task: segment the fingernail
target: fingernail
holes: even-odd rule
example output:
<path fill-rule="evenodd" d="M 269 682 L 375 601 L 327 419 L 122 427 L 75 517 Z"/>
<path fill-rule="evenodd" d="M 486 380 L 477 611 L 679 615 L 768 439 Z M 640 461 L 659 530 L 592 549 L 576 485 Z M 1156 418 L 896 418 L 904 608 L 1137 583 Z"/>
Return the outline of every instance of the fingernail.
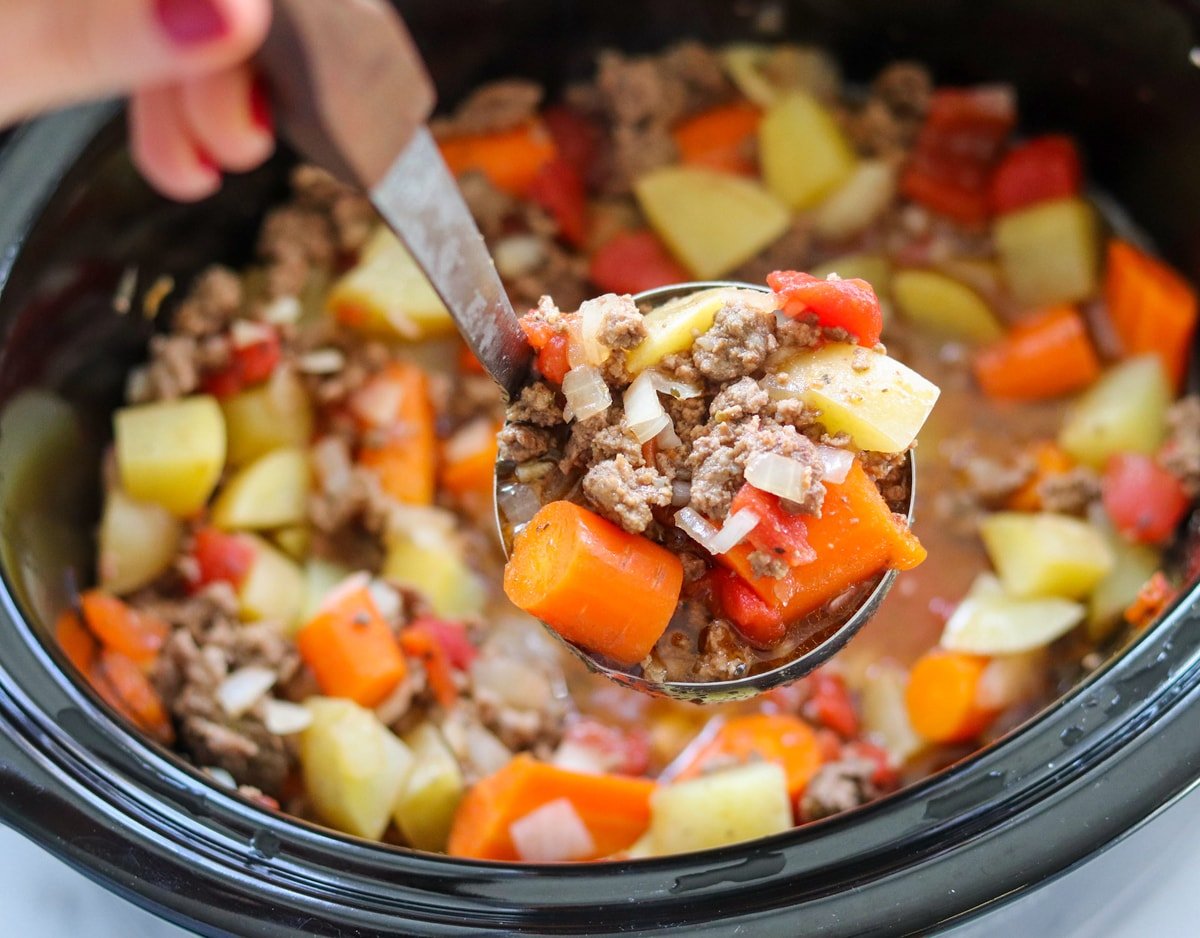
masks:
<path fill-rule="evenodd" d="M 274 135 L 274 121 L 269 92 L 263 79 L 259 76 L 253 81 L 250 92 L 250 111 L 251 119 L 254 125 L 268 134 Z"/>
<path fill-rule="evenodd" d="M 207 150 L 201 147 L 196 147 L 195 152 L 197 160 L 203 168 L 219 175 L 221 170 L 219 165 Z"/>
<path fill-rule="evenodd" d="M 229 26 L 222 10 L 214 0 L 154 0 L 155 13 L 160 24 L 173 43 L 182 46 L 192 46 L 215 41 L 227 35 Z"/>

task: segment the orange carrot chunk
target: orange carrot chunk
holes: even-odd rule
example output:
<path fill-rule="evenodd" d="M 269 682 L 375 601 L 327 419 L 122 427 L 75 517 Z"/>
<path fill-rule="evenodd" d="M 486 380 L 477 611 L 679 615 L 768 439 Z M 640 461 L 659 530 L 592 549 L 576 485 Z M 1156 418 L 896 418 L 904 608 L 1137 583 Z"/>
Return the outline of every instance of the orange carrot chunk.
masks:
<path fill-rule="evenodd" d="M 910 673 L 905 700 L 910 722 L 917 733 L 927 740 L 944 743 L 963 742 L 975 737 L 995 715 L 994 711 L 983 709 L 976 704 L 979 682 L 989 662 L 986 657 L 955 652 L 936 648 L 922 655 Z"/>
<path fill-rule="evenodd" d="M 973 360 L 975 375 L 984 393 L 993 398 L 1019 400 L 1044 400 L 1085 389 L 1099 377 L 1101 366 L 1082 317 L 1072 305 L 1060 305 L 1040 311 L 1012 328 L 1008 335 L 979 351 Z"/>
<path fill-rule="evenodd" d="M 81 674 L 87 675 L 90 671 L 98 650 L 97 642 L 91 633 L 87 630 L 79 616 L 75 611 L 68 609 L 59 616 L 55 628 L 55 638 L 67 658 Z"/>
<path fill-rule="evenodd" d="M 736 174 L 752 174 L 756 171 L 752 145 L 761 117 L 760 111 L 748 103 L 740 102 L 711 108 L 677 125 L 672 132 L 682 163 Z"/>
<path fill-rule="evenodd" d="M 153 664 L 170 633 L 170 625 L 151 613 L 133 608 L 114 596 L 98 589 L 91 589 L 81 595 L 80 602 L 87 625 L 103 645 L 129 657 L 143 667 Z"/>
<path fill-rule="evenodd" d="M 1168 375 L 1178 389 L 1183 379 L 1197 317 L 1197 300 L 1195 291 L 1170 267 L 1121 239 L 1109 241 L 1104 287 L 1104 295 L 1113 325 L 1127 356 L 1155 353 L 1159 356 Z"/>
<path fill-rule="evenodd" d="M 153 738 L 167 746 L 174 741 L 174 731 L 162 699 L 142 670 L 140 665 L 128 656 L 109 647 L 100 651 L 89 674 L 89 681 L 103 700 Z"/>
<path fill-rule="evenodd" d="M 312 670 L 323 693 L 329 696 L 347 698 L 367 707 L 373 707 L 385 698 L 405 676 L 407 668 L 398 644 L 388 624 L 379 612 L 366 585 L 361 585 L 334 596 L 325 606 L 296 636 L 299 654 Z"/>
<path fill-rule="evenodd" d="M 516 606 L 537 617 L 569 641 L 628 667 L 642 661 L 665 631 L 678 602 L 683 580 L 682 564 L 676 555 L 645 538 L 629 533 L 581 506 L 563 500 L 545 504 L 515 539 L 512 555 L 504 571 L 504 590 Z"/>
<path fill-rule="evenodd" d="M 494 425 L 491 433 L 477 439 L 478 446 L 464 450 L 461 444 L 453 438 L 441 447 L 440 484 L 442 489 L 454 496 L 457 500 L 472 507 L 490 507 L 493 495 L 496 461 L 498 450 L 497 435 L 503 425 Z"/>
<path fill-rule="evenodd" d="M 377 475 L 384 491 L 403 503 L 423 505 L 431 504 L 434 496 L 436 465 L 436 442 L 433 407 L 430 400 L 427 375 L 418 366 L 406 363 L 393 363 L 356 393 L 351 405 L 364 427 L 371 431 L 359 455 L 359 462 Z"/>
<path fill-rule="evenodd" d="M 482 172 L 496 188 L 519 198 L 526 197 L 544 165 L 556 157 L 556 148 L 552 137 L 539 122 L 532 122 L 513 129 L 495 132 L 454 136 L 441 140 L 439 144 L 442 156 L 453 173 L 458 177 L 470 171 Z"/>
<path fill-rule="evenodd" d="M 474 784 L 458 807 L 449 837 L 447 853 L 453 856 L 510 862 L 519 858 L 510 834 L 510 825 L 543 805 L 564 797 L 569 801 L 592 836 L 595 846 L 593 859 L 607 856 L 630 846 L 648 827 L 650 815 L 649 799 L 656 785 L 650 780 L 622 775 L 581 773 L 562 769 L 521 754 L 495 773 Z"/>
<path fill-rule="evenodd" d="M 785 714 L 754 714 L 730 719 L 722 725 L 708 743 L 699 749 L 675 777 L 678 782 L 698 776 L 708 769 L 732 762 L 741 763 L 759 759 L 777 763 L 784 769 L 790 796 L 794 799 L 800 796 L 823 762 L 821 747 L 816 734 L 807 722 L 796 716 Z"/>

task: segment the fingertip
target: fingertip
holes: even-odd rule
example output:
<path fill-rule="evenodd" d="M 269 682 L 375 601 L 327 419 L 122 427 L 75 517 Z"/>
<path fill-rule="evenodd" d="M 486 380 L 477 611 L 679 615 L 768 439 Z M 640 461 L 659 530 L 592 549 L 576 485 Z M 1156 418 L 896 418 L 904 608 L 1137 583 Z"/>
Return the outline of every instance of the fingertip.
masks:
<path fill-rule="evenodd" d="M 221 174 L 216 162 L 189 134 L 176 89 L 155 89 L 136 94 L 130 103 L 129 116 L 131 157 L 136 167 L 153 187 L 166 197 L 183 202 L 194 202 L 214 194 L 221 186 Z"/>
<path fill-rule="evenodd" d="M 269 105 L 256 88 L 254 76 L 249 66 L 241 66 L 184 82 L 180 89 L 184 115 L 194 138 L 224 169 L 243 173 L 260 165 L 274 152 L 275 141 L 271 126 Z"/>

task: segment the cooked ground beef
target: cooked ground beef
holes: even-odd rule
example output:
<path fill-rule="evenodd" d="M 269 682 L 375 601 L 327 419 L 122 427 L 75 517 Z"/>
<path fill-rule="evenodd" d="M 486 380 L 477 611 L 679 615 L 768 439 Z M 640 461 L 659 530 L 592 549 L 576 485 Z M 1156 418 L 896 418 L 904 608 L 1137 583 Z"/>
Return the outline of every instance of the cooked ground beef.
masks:
<path fill-rule="evenodd" d="M 202 338 L 224 332 L 242 308 L 244 298 L 241 278 L 234 271 L 218 266 L 207 268 L 196 280 L 190 292 L 180 304 L 172 320 L 172 330 L 175 334 Z"/>
<path fill-rule="evenodd" d="M 750 374 L 762 368 L 768 355 L 777 348 L 774 314 L 739 302 L 731 302 L 725 304 L 717 313 L 712 327 L 696 339 L 692 351 L 692 357 L 698 371 L 708 379 L 721 382 L 730 381 Z"/>
<path fill-rule="evenodd" d="M 851 757 L 828 763 L 821 767 L 809 782 L 801 799 L 801 816 L 806 821 L 817 820 L 850 810 L 879 797 L 882 793 L 871 780 L 878 769 L 874 762 L 866 758 Z"/>
<path fill-rule="evenodd" d="M 1200 495 L 1200 396 L 1192 394 L 1177 401 L 1168 410 L 1169 436 L 1161 451 L 1159 458 L 1164 468 L 1179 479 L 1189 497 L 1194 498 Z"/>
<path fill-rule="evenodd" d="M 523 422 L 545 427 L 552 427 L 564 423 L 562 407 L 558 403 L 557 392 L 545 382 L 537 381 L 523 388 L 518 399 L 508 406 L 506 419 L 511 422 Z"/>
<path fill-rule="evenodd" d="M 730 623 L 720 618 L 707 625 L 700 633 L 698 648 L 700 656 L 693 661 L 688 678 L 694 681 L 723 681 L 735 679 L 744 675 L 748 669 L 747 657 L 743 641 Z"/>
<path fill-rule="evenodd" d="M 612 458 L 596 463 L 585 474 L 582 485 L 584 493 L 597 512 L 632 533 L 642 533 L 653 521 L 652 508 L 670 505 L 672 497 L 671 482 L 653 467 L 635 465 L 622 453 Z"/>
<path fill-rule="evenodd" d="M 600 307 L 601 323 L 597 341 L 611 350 L 629 350 L 639 344 L 646 336 L 646 329 L 643 316 L 630 297 L 607 294 L 587 301 L 579 308 L 582 316 L 594 303 Z"/>
<path fill-rule="evenodd" d="M 547 430 L 518 423 L 506 423 L 498 437 L 498 454 L 500 459 L 523 463 L 545 455 L 554 444 L 554 437 Z"/>
<path fill-rule="evenodd" d="M 716 422 L 739 421 L 748 417 L 764 413 L 770 404 L 769 396 L 753 378 L 745 377 L 723 388 L 713 400 L 709 408 L 710 419 Z"/>
<path fill-rule="evenodd" d="M 482 86 L 471 93 L 457 106 L 451 116 L 438 118 L 429 123 L 436 136 L 441 137 L 457 134 L 478 134 L 502 131 L 516 128 L 534 118 L 543 97 L 543 88 L 538 84 L 528 80 L 515 78 L 491 82 Z"/>
<path fill-rule="evenodd" d="M 977 441 L 971 437 L 963 437 L 948 444 L 946 448 L 952 466 L 959 471 L 961 486 L 970 496 L 986 507 L 998 506 L 1004 502 L 1033 476 L 1036 467 L 1032 458 L 1027 452 L 1021 452 L 1013 456 L 1001 459 L 981 453 Z"/>
<path fill-rule="evenodd" d="M 765 551 L 755 550 L 748 557 L 752 571 L 756 576 L 763 577 L 780 578 L 786 575 L 790 568 L 783 560 Z"/>
<path fill-rule="evenodd" d="M 1089 505 L 1100 497 L 1100 479 L 1095 470 L 1085 466 L 1076 466 L 1065 472 L 1048 475 L 1037 483 L 1037 493 L 1043 509 L 1047 511 L 1068 514 L 1081 515 L 1085 514 Z"/>

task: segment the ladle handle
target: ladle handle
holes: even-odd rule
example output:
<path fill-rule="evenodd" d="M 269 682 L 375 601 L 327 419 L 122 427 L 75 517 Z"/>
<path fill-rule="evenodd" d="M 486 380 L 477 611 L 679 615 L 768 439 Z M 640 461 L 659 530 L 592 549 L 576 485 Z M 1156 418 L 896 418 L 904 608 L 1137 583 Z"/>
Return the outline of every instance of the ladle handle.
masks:
<path fill-rule="evenodd" d="M 255 61 L 271 95 L 276 122 L 283 136 L 306 158 L 369 192 L 433 111 L 436 98 L 434 86 L 407 28 L 391 5 L 381 0 L 275 0 L 269 33 Z"/>

